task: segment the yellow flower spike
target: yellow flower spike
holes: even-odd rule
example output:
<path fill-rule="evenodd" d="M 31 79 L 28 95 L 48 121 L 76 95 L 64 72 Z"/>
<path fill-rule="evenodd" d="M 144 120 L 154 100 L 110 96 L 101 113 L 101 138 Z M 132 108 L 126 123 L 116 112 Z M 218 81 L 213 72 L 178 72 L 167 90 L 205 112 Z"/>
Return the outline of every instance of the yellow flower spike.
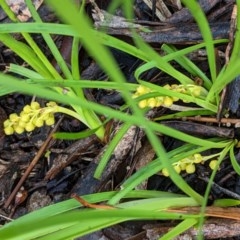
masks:
<path fill-rule="evenodd" d="M 218 163 L 218 161 L 216 160 L 211 160 L 209 164 L 209 166 L 213 171 L 215 169 Z"/>
<path fill-rule="evenodd" d="M 138 105 L 140 108 L 144 108 L 147 107 L 147 100 L 141 100 L 138 104 Z"/>
<path fill-rule="evenodd" d="M 198 153 L 193 155 L 194 161 L 193 159 L 194 163 L 201 163 L 203 160 L 203 158 L 201 154 Z"/>
<path fill-rule="evenodd" d="M 173 99 L 170 97 L 166 96 L 165 98 L 164 96 L 163 104 L 164 106 L 169 107 L 173 104 Z"/>
<path fill-rule="evenodd" d="M 147 100 L 147 105 L 151 108 L 152 108 L 156 107 L 157 103 L 157 100 L 155 98 L 151 98 Z"/>
<path fill-rule="evenodd" d="M 165 177 L 169 177 L 169 173 L 167 169 L 165 168 L 162 169 L 162 173 Z"/>
<path fill-rule="evenodd" d="M 188 174 L 190 174 L 194 173 L 196 169 L 194 164 L 187 164 L 186 167 L 186 169 L 185 169 Z"/>
<path fill-rule="evenodd" d="M 4 133 L 7 135 L 11 135 L 15 132 L 14 131 L 13 127 L 9 126 L 4 128 Z"/>

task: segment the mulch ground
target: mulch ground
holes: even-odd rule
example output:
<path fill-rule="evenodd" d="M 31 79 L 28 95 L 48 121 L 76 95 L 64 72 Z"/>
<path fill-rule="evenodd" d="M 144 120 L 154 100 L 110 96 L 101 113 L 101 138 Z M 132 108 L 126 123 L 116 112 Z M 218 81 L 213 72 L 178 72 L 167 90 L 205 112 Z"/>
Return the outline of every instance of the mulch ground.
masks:
<path fill-rule="evenodd" d="M 15 219 L 29 212 L 43 207 L 53 203 L 69 199 L 72 193 L 83 195 L 102 191 L 118 189 L 121 183 L 133 173 L 153 159 L 155 154 L 148 142 L 143 130 L 133 126 L 121 142 L 121 146 L 116 149 L 101 180 L 93 179 L 93 173 L 100 158 L 107 145 L 107 141 L 103 144 L 94 136 L 76 141 L 68 141 L 48 139 L 53 128 L 45 127 L 36 130 L 30 134 L 25 133 L 20 135 L 4 136 L 2 128 L 0 130 L 0 224 L 6 224 L 5 216 Z M 159 1 L 150 1 L 136 0 L 134 3 L 135 23 L 152 29 L 152 34 L 142 33 L 143 39 L 158 51 L 163 43 L 173 44 L 179 48 L 200 42 L 202 37 L 191 16 L 185 8 L 179 8 L 178 1 L 165 1 L 167 9 L 161 18 L 159 14 Z M 121 224 L 78 239 L 125 239 L 155 239 L 159 235 L 167 231 L 177 223 L 171 222 L 160 223 L 155 221 L 147 222 L 142 221 Z M 214 39 L 229 38 L 231 15 L 235 1 L 201 0 L 200 3 L 210 21 Z M 233 170 L 227 158 L 216 176 L 209 199 L 209 203 L 216 199 L 226 197 L 240 199 L 240 178 Z M 0 121 L 4 121 L 8 115 L 14 112 L 19 113 L 25 105 L 30 103 L 32 98 L 19 93 L 14 93 L 0 98 Z M 124 103 L 118 92 L 106 90 L 85 90 L 86 98 L 117 109 Z M 222 230 L 213 234 L 206 235 L 206 239 L 218 239 L 222 238 L 237 239 L 240 234 L 236 229 L 230 227 L 237 223 L 216 218 L 213 222 L 206 222 L 205 226 L 206 232 L 212 232 L 211 226 L 217 227 L 222 226 Z M 81 48 L 79 53 L 81 70 L 83 79 L 107 79 L 106 75 L 86 52 Z M 112 53 L 129 82 L 135 82 L 134 71 L 142 63 L 137 59 L 117 50 L 111 49 Z M 189 185 L 201 194 L 204 194 L 210 173 L 209 166 L 200 165 L 194 174 L 184 176 Z M 186 122 L 168 122 L 163 123 L 195 136 L 209 137 L 209 125 L 204 122 L 200 123 Z M 142 184 L 141 188 L 182 193 L 168 178 L 161 175 L 155 175 L 146 182 Z M 86 128 L 83 124 L 69 117 L 58 115 L 58 131 L 73 132 L 78 132 Z M 239 93 L 239 81 L 235 81 L 237 91 L 229 93 L 224 107 L 231 109 L 230 113 L 233 118 L 238 118 L 240 114 L 238 105 Z M 157 69 L 153 69 L 144 74 L 143 78 L 154 83 L 164 84 L 174 82 L 169 76 Z M 108 33 L 125 41 L 131 42 L 130 30 L 122 28 L 122 23 L 117 17 L 117 26 L 108 26 Z M 17 56 L 0 44 L 1 71 L 11 62 L 19 64 L 23 63 Z M 208 73 L 206 54 L 201 50 L 189 56 L 204 72 Z M 218 136 L 222 134 L 227 137 L 238 136 L 238 131 L 232 127 L 219 126 L 211 123 L 210 127 L 218 127 L 211 136 Z M 69 61 L 69 51 L 64 51 L 71 42 L 70 37 L 56 37 L 55 39 L 66 60 Z M 45 6 L 41 5 L 38 11 L 45 21 L 57 21 L 56 15 Z M 162 142 L 168 151 L 180 146 L 183 142 L 167 137 L 162 137 Z M 219 67 L 224 65 L 224 53 L 227 45 L 220 45 L 216 50 Z M 107 128 L 113 131 L 107 134 L 106 139 L 111 139 L 120 123 L 112 120 Z M 152 111 L 151 116 L 158 116 L 171 112 L 167 109 L 159 108 Z M 109 1 L 96 0 L 96 4 L 103 10 L 107 9 Z M 89 2 L 85 8 L 92 18 L 93 6 Z M 36 40 L 41 48 L 45 50 L 44 41 L 37 35 Z M 0 11 L 0 22 L 9 22 L 4 13 Z M 194 230 L 186 234 L 178 239 L 185 239 L 194 235 Z M 18 199 L 14 197 L 13 191 L 19 184 Z M 28 167 L 33 159 L 35 163 L 34 168 L 29 171 Z M 24 175 L 26 179 L 18 184 Z M 37 98 L 43 105 L 45 101 Z M 235 155 L 240 161 L 240 154 Z M 149 7 L 146 2 L 153 3 Z M 121 9 L 117 12 L 121 17 Z M 92 21 L 97 23 L 97 18 Z M 15 198 L 9 199 L 10 195 Z M 47 150 L 51 154 L 46 154 Z"/>

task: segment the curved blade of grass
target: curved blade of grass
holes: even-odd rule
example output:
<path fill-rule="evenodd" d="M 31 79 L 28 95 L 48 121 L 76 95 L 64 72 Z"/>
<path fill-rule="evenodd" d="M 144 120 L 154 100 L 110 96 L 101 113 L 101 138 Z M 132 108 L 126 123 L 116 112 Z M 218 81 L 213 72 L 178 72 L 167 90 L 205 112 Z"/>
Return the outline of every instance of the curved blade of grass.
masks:
<path fill-rule="evenodd" d="M 236 28 L 232 52 L 230 59 L 227 65 L 222 69 L 221 73 L 214 84 L 210 92 L 209 93 L 207 100 L 211 102 L 213 102 L 215 98 L 215 95 L 218 95 L 225 86 L 232 81 L 239 75 L 240 75 L 240 59 L 239 55 L 240 47 L 240 33 L 238 30 L 240 27 L 240 13 L 239 15 L 240 9 L 240 1 L 238 0 L 236 1 L 237 5 L 237 9 Z"/>
<path fill-rule="evenodd" d="M 203 215 L 205 211 L 207 205 L 210 192 L 212 184 L 220 165 L 223 160 L 232 147 L 235 145 L 235 141 L 234 140 L 230 142 L 229 142 L 221 152 L 219 156 L 217 164 L 212 172 L 207 185 L 204 195 L 203 201 L 201 207 L 201 216 L 199 220 L 198 227 L 200 229 L 202 228 L 204 221 L 204 215 Z"/>
<path fill-rule="evenodd" d="M 198 109 L 200 110 L 192 110 L 179 112 L 167 115 L 162 116 L 160 117 L 154 118 L 154 121 L 158 121 L 171 119 L 175 119 L 187 117 L 192 116 L 198 116 L 211 115 L 212 113 L 211 111 L 203 109 Z"/>
<path fill-rule="evenodd" d="M 56 139 L 73 140 L 82 139 L 90 136 L 94 134 L 99 128 L 96 129 L 86 130 L 79 132 L 75 133 L 63 132 L 57 132 L 53 134 L 53 137 Z"/>
<path fill-rule="evenodd" d="M 52 39 L 50 35 L 51 34 L 42 33 L 42 36 L 50 50 L 59 66 L 62 70 L 66 78 L 72 78 L 72 75 L 65 61 L 59 51 L 56 45 Z M 33 19 L 38 23 L 42 23 L 42 21 L 31 0 L 26 0 L 26 2 L 28 9 L 29 9 Z"/>
<path fill-rule="evenodd" d="M 156 65 L 155 66 L 174 78 L 184 85 L 187 84 L 194 84 L 194 81 L 174 68 L 172 65 L 163 58 L 156 52 L 136 34 L 134 40 L 138 47 L 144 52 L 148 54 L 148 59 L 149 57 L 154 64 L 154 61 Z"/>
<path fill-rule="evenodd" d="M 51 78 L 51 74 L 50 73 L 43 65 L 41 60 L 39 60 L 34 51 L 29 47 L 25 44 L 16 40 L 9 34 L 0 34 L 0 40 L 2 43 L 13 51 L 20 57 L 25 61 L 30 64 L 33 69 L 41 75 L 46 77 Z"/>
<path fill-rule="evenodd" d="M 190 73 L 194 76 L 197 76 L 203 80 L 203 84 L 209 91 L 210 87 L 211 89 L 212 83 L 208 77 L 206 75 L 201 69 L 197 67 L 197 65 L 193 63 L 190 59 L 185 56 L 176 57 L 173 59 L 180 65 Z M 162 49 L 169 54 L 171 53 L 173 54 L 179 51 L 173 46 L 171 46 L 164 44 L 163 44 L 161 48 Z"/>
<path fill-rule="evenodd" d="M 238 206 L 240 205 L 240 200 L 232 199 L 216 199 L 213 204 L 213 206 L 221 207 L 225 207 Z"/>
<path fill-rule="evenodd" d="M 128 123 L 124 123 L 115 135 L 111 140 L 100 161 L 95 171 L 94 176 L 95 178 L 100 179 L 103 172 L 114 150 L 120 142 L 123 137 L 128 130 L 131 126 L 132 125 Z"/>
<path fill-rule="evenodd" d="M 195 225 L 199 221 L 195 218 L 189 218 L 184 220 L 175 227 L 172 229 L 166 234 L 159 239 L 162 240 L 166 240 L 173 239 L 178 236 L 182 233 L 184 232 Z"/>
<path fill-rule="evenodd" d="M 55 80 L 45 79 L 35 78 L 31 78 L 27 80 L 28 83 L 32 83 L 34 84 L 36 83 L 42 86 L 67 87 L 71 87 L 88 88 L 95 89 L 93 88 L 108 89 L 123 90 L 127 88 L 130 91 L 135 91 L 139 84 L 129 83 L 124 83 L 120 85 L 118 83 L 114 82 L 103 81 L 95 80 L 85 80 L 81 79 L 81 81 L 71 80 L 66 80 L 68 81 L 62 80 Z"/>
<path fill-rule="evenodd" d="M 215 82 L 216 78 L 216 64 L 215 53 L 212 35 L 211 30 L 209 26 L 208 21 L 205 15 L 198 2 L 194 0 L 184 0 L 182 1 L 189 10 L 198 25 L 205 43 L 206 43 L 206 48 L 208 60 L 211 76 L 212 81 Z"/>
<path fill-rule="evenodd" d="M 19 75 L 23 77 L 37 79 L 39 79 L 39 81 L 43 81 L 43 79 L 45 80 L 40 74 L 35 71 L 32 70 L 22 66 L 16 64 L 12 64 L 12 62 L 7 70 L 9 71 L 7 72 L 11 72 Z"/>
<path fill-rule="evenodd" d="M 235 156 L 234 151 L 234 146 L 232 146 L 230 150 L 230 158 L 232 166 L 235 172 L 239 175 L 240 175 L 240 167 L 238 162 Z"/>

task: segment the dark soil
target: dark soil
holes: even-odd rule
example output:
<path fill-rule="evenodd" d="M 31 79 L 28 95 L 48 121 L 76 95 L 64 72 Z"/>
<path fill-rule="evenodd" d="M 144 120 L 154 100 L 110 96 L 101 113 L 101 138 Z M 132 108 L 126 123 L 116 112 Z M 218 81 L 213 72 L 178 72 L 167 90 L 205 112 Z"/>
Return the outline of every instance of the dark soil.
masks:
<path fill-rule="evenodd" d="M 21 188 L 18 192 L 18 198 L 10 202 L 9 197 L 21 178 L 25 174 L 30 163 L 41 150 L 42 146 L 46 141 L 52 129 L 51 127 L 44 127 L 29 134 L 25 133 L 20 135 L 4 136 L 2 128 L 0 128 L 0 207 L 0 223 L 4 225 L 7 221 L 3 216 L 17 218 L 29 212 L 69 198 L 73 192 L 81 195 L 108 190 L 119 189 L 120 184 L 129 176 L 142 166 L 153 159 L 155 154 L 148 142 L 143 131 L 135 127 L 130 129 L 122 142 L 122 146 L 112 157 L 107 169 L 100 180 L 93 179 L 93 174 L 100 157 L 108 143 L 100 143 L 95 136 L 76 141 L 50 140 L 27 179 L 21 184 Z M 142 0 L 136 0 L 134 4 L 136 23 L 153 29 L 152 34 L 142 34 L 143 39 L 158 50 L 163 43 L 171 43 L 179 48 L 200 42 L 202 37 L 191 16 L 184 8 L 179 9 L 174 5 L 175 1 L 165 1 L 171 15 L 164 20 L 159 20 L 156 14 L 156 1 L 152 1 L 153 7 L 149 8 Z M 97 239 L 122 240 L 153 239 L 167 231 L 177 223 L 171 222 L 143 222 L 126 223 L 115 226 L 79 239 Z M 229 38 L 231 13 L 233 9 L 234 1 L 229 0 L 221 1 L 199 0 L 201 5 L 206 13 L 212 28 L 214 39 Z M 226 159 L 216 177 L 209 199 L 209 205 L 214 199 L 225 198 L 231 198 L 240 199 L 240 178 L 233 170 L 228 158 Z M 238 137 L 238 131 L 233 127 L 228 128 L 222 125 L 179 121 L 169 121 L 164 124 L 196 136 L 206 137 L 223 136 L 229 138 Z M 31 97 L 16 93 L 5 96 L 0 98 L 0 121 L 3 122 L 9 114 L 15 112 L 19 113 L 25 105 L 31 103 Z M 86 98 L 117 109 L 124 103 L 118 92 L 103 90 L 85 91 Z M 80 48 L 80 64 L 83 79 L 104 79 L 106 75 L 84 50 Z M 129 82 L 135 82 L 134 71 L 142 62 L 137 59 L 117 50 L 111 49 L 112 53 Z M 209 166 L 200 165 L 194 174 L 184 176 L 187 182 L 200 194 L 204 194 L 210 172 Z M 239 79 L 229 87 L 223 107 L 230 109 L 230 113 L 233 118 L 239 118 Z M 160 175 L 155 175 L 142 185 L 142 189 L 153 189 L 180 193 L 179 189 L 172 183 L 170 179 Z M 60 123 L 57 131 L 78 132 L 86 128 L 83 124 L 69 117 L 56 116 Z M 157 69 L 152 69 L 145 74 L 144 79 L 161 85 L 174 82 L 170 77 Z M 2 71 L 10 63 L 22 64 L 21 60 L 1 44 L 0 58 Z M 131 43 L 130 31 L 119 27 L 108 27 L 109 33 Z M 56 41 L 66 60 L 70 60 L 68 47 L 72 40 L 66 37 L 57 37 Z M 219 239 L 223 237 L 230 239 L 238 239 L 239 232 L 235 229 L 227 232 L 223 235 L 213 234 L 205 235 L 206 239 Z M 206 57 L 199 52 L 190 57 L 208 74 L 208 68 Z M 57 21 L 55 14 L 43 5 L 38 10 L 45 21 Z M 162 141 L 167 150 L 174 149 L 183 143 L 167 137 L 163 137 Z M 106 140 L 113 136 L 120 123 L 113 121 L 109 123 L 108 129 L 114 129 L 106 136 Z M 149 113 L 151 117 L 159 116 L 170 111 L 163 108 L 153 110 Z M 225 221 L 218 219 L 214 222 L 216 228 L 220 225 L 229 229 L 231 221 Z M 107 9 L 108 1 L 96 0 L 96 2 L 101 9 Z M 192 231 L 177 239 L 191 239 L 183 236 L 194 239 Z M 224 53 L 227 45 L 221 45 L 217 47 L 218 53 Z M 224 57 L 218 54 L 219 67 L 224 66 Z M 41 47 L 45 49 L 44 43 L 40 37 L 36 35 L 36 40 Z M 0 17 L 2 22 L 7 22 L 8 20 L 0 8 Z M 88 3 L 86 8 L 91 16 L 92 5 Z M 211 232 L 209 225 L 214 224 L 208 221 L 204 227 Z M 236 156 L 240 161 L 240 155 L 237 151 Z M 45 100 L 37 99 L 43 105 Z M 49 155 L 44 154 L 48 149 Z M 117 13 L 121 16 L 121 10 Z"/>

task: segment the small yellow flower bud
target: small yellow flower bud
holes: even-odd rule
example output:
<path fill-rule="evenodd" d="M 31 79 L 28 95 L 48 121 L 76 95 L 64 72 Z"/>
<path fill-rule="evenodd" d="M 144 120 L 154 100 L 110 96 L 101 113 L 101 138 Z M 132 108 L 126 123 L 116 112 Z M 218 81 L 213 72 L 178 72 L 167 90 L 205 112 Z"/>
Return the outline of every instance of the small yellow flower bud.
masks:
<path fill-rule="evenodd" d="M 57 103 L 53 101 L 51 101 L 47 103 L 46 106 L 49 107 L 53 107 L 57 106 Z"/>
<path fill-rule="evenodd" d="M 186 167 L 186 169 L 185 169 L 188 174 L 190 174 L 194 173 L 196 169 L 194 164 L 187 164 Z"/>
<path fill-rule="evenodd" d="M 144 108 L 147 107 L 147 100 L 141 100 L 138 104 L 140 108 Z"/>
<path fill-rule="evenodd" d="M 32 109 L 30 105 L 26 105 L 25 107 L 24 105 L 23 112 L 24 113 L 28 114 L 33 111 L 32 110 Z"/>
<path fill-rule="evenodd" d="M 194 163 L 201 163 L 203 159 L 202 155 L 198 153 L 193 155 L 194 159 Z"/>
<path fill-rule="evenodd" d="M 171 89 L 171 86 L 168 84 L 167 84 L 162 87 L 169 90 Z"/>
<path fill-rule="evenodd" d="M 25 128 L 25 127 L 27 123 L 21 120 L 19 121 L 17 126 L 22 127 L 20 128 Z"/>
<path fill-rule="evenodd" d="M 152 108 L 156 107 L 157 101 L 155 98 L 151 98 L 147 100 L 147 105 L 151 108 Z"/>
<path fill-rule="evenodd" d="M 150 92 L 150 89 L 144 86 L 140 85 L 137 89 L 137 93 L 140 95 L 142 95 Z"/>
<path fill-rule="evenodd" d="M 33 123 L 30 122 L 26 124 L 25 129 L 27 132 L 30 132 L 34 130 L 35 128 L 35 127 Z"/>
<path fill-rule="evenodd" d="M 30 116 L 24 112 L 24 114 L 21 114 L 21 121 L 26 122 L 28 122 L 30 120 Z"/>
<path fill-rule="evenodd" d="M 200 96 L 201 92 L 201 87 L 199 86 L 195 86 L 190 89 L 190 90 L 192 94 L 192 95 L 197 97 Z"/>
<path fill-rule="evenodd" d="M 177 97 L 172 97 L 172 98 L 174 102 L 179 101 L 179 98 Z"/>
<path fill-rule="evenodd" d="M 45 124 L 49 126 L 53 125 L 55 123 L 55 119 L 53 115 L 53 117 L 50 116 L 46 121 L 45 119 Z"/>
<path fill-rule="evenodd" d="M 165 168 L 162 169 L 162 174 L 166 177 L 170 176 L 169 175 L 169 173 L 167 169 Z"/>
<path fill-rule="evenodd" d="M 46 120 L 51 116 L 49 113 L 42 113 L 41 115 L 41 119 L 45 121 Z"/>
<path fill-rule="evenodd" d="M 5 127 L 4 130 L 5 134 L 7 135 L 11 135 L 15 132 L 14 131 L 13 127 L 9 126 L 7 127 Z"/>
<path fill-rule="evenodd" d="M 44 123 L 43 119 L 37 118 L 39 119 L 35 119 L 34 124 L 36 127 L 41 127 L 45 124 Z"/>
<path fill-rule="evenodd" d="M 165 98 L 164 96 L 163 104 L 164 106 L 169 107 L 173 104 L 173 101 L 171 97 L 166 96 Z"/>
<path fill-rule="evenodd" d="M 15 122 L 17 122 L 19 118 L 19 116 L 15 113 L 13 113 L 9 115 L 9 117 L 10 121 Z"/>
<path fill-rule="evenodd" d="M 186 170 L 186 168 L 187 164 L 184 162 L 180 162 L 180 164 L 179 164 L 182 171 Z"/>
<path fill-rule="evenodd" d="M 11 125 L 11 121 L 8 119 L 4 121 L 3 126 L 5 127 L 9 127 L 7 126 Z"/>
<path fill-rule="evenodd" d="M 40 104 L 39 103 L 34 101 L 35 102 L 31 102 L 31 105 L 30 105 L 33 110 L 37 110 L 40 109 Z"/>
<path fill-rule="evenodd" d="M 209 164 L 209 166 L 213 171 L 215 169 L 218 163 L 218 161 L 216 160 L 211 160 Z"/>
<path fill-rule="evenodd" d="M 22 134 L 24 132 L 24 128 L 20 126 L 16 126 L 14 129 L 17 134 Z"/>
<path fill-rule="evenodd" d="M 175 171 L 179 174 L 181 172 L 181 168 L 180 165 L 175 165 L 174 167 Z"/>

